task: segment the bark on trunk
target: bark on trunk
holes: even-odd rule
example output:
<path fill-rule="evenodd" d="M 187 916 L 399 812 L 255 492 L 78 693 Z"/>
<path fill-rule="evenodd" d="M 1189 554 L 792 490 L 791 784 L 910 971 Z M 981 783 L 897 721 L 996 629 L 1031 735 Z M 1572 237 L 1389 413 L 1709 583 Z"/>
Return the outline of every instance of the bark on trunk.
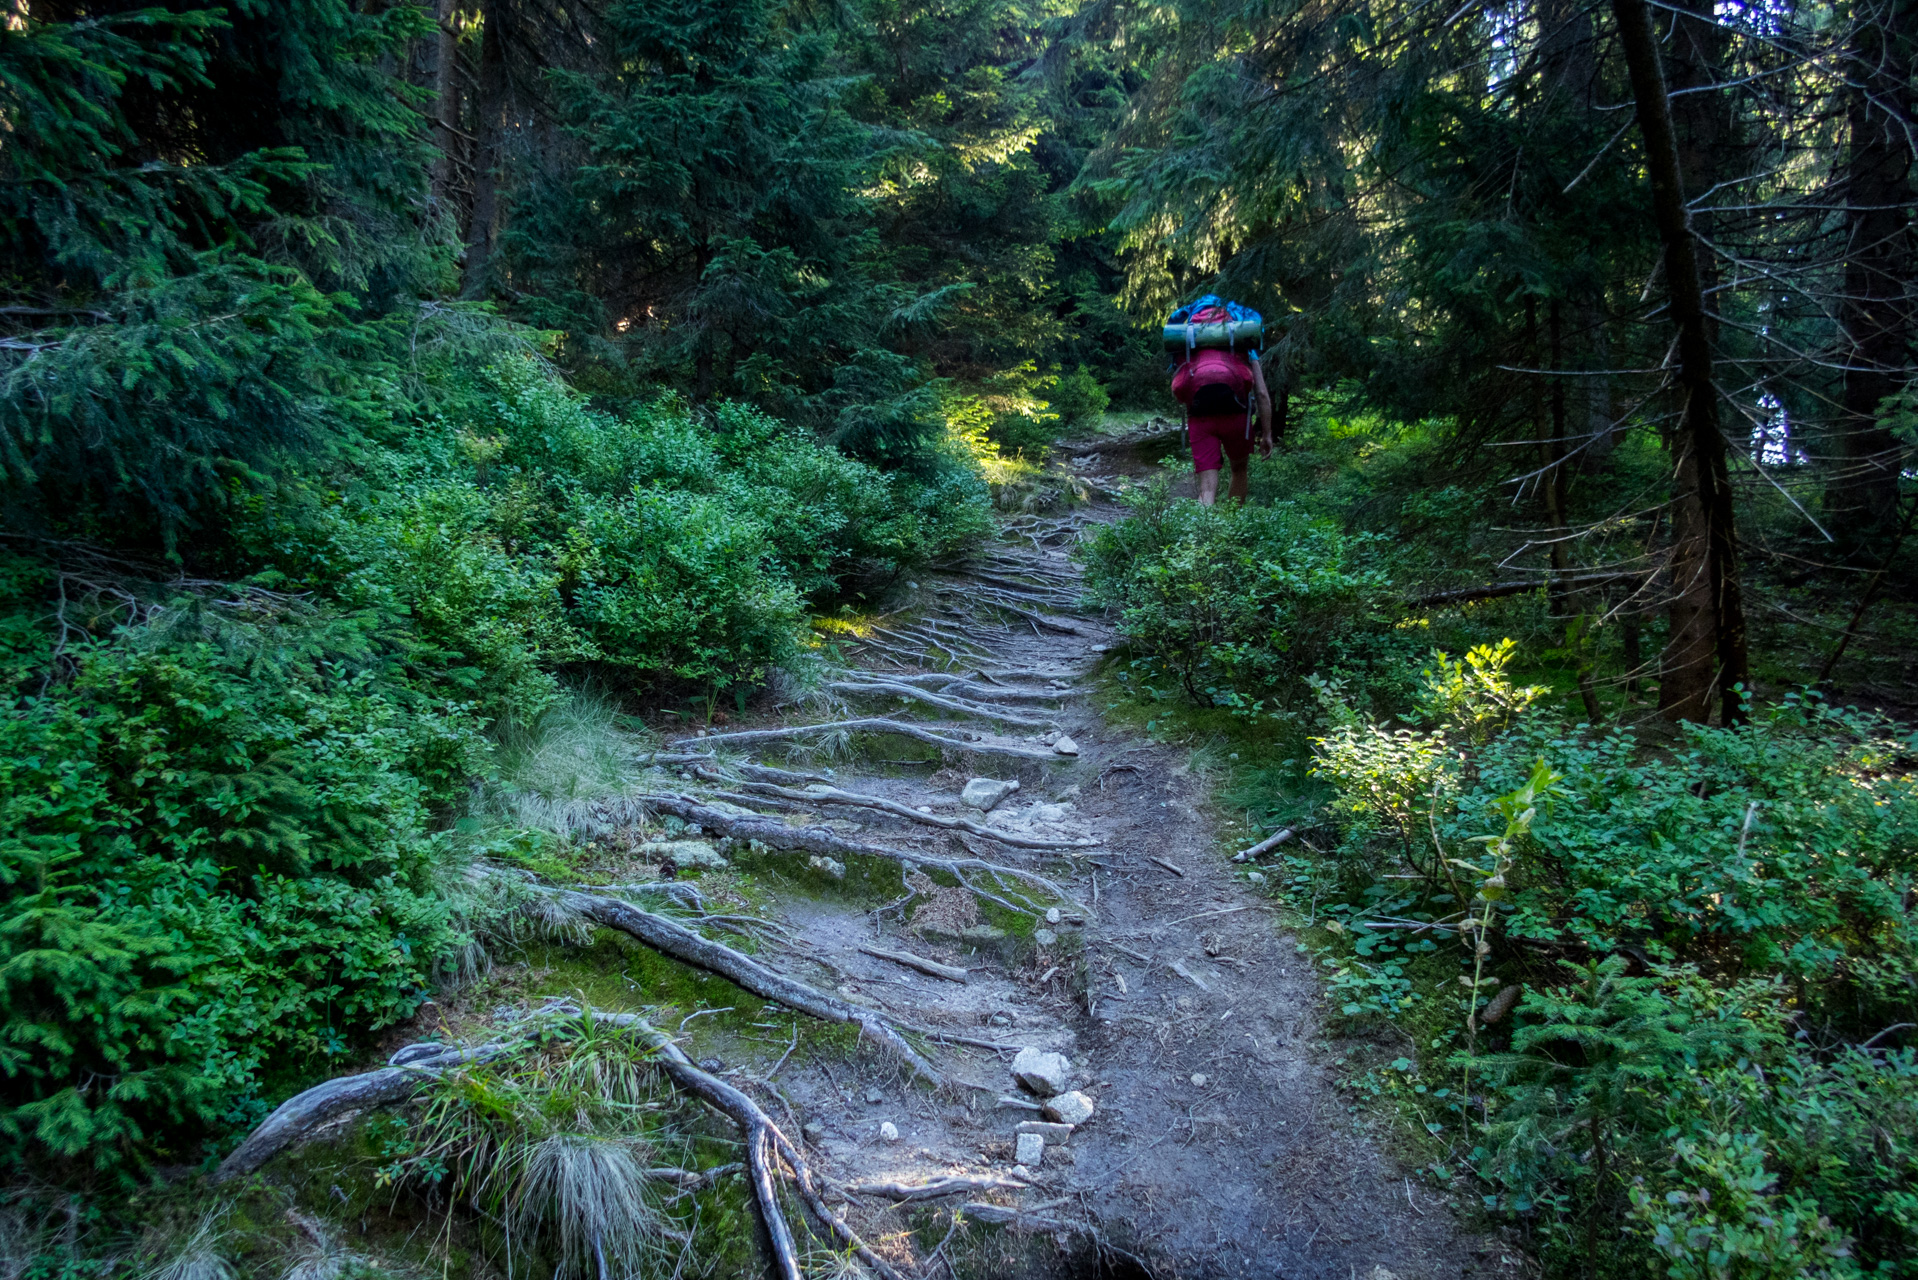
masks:
<path fill-rule="evenodd" d="M 1911 74 L 1914 0 L 1880 0 L 1856 13 L 1847 102 L 1849 152 L 1846 182 L 1847 250 L 1842 327 L 1847 345 L 1841 416 L 1835 437 L 1835 471 L 1825 497 L 1834 533 L 1855 552 L 1892 528 L 1896 521 L 1901 452 L 1896 438 L 1878 418 L 1880 404 L 1910 381 L 1914 318 L 1907 290 L 1914 271 L 1911 216 L 1914 199 L 1911 150 L 1907 142 L 1912 116 Z"/>
<path fill-rule="evenodd" d="M 1644 0 L 1612 0 L 1645 144 L 1655 217 L 1663 245 L 1669 310 L 1677 332 L 1683 414 L 1675 445 L 1672 633 L 1661 682 L 1660 709 L 1669 718 L 1703 722 L 1709 717 L 1712 694 L 1717 691 L 1726 724 L 1740 720 L 1743 705 L 1737 688 L 1748 680 L 1745 632 L 1737 569 L 1735 523 L 1725 444 L 1719 428 L 1705 277 L 1686 201 L 1684 169 L 1650 10 Z M 1688 76 L 1698 73 L 1707 20 L 1680 18 L 1673 45 L 1686 54 Z M 1718 112 L 1692 105 L 1689 126 L 1711 135 Z M 1716 139 L 1699 135 L 1688 139 L 1687 151 L 1695 155 Z M 1686 97 L 1692 103 L 1717 95 L 1697 92 Z"/>
<path fill-rule="evenodd" d="M 466 230 L 461 296 L 476 299 L 484 295 L 497 234 L 498 208 L 498 171 L 502 158 L 507 100 L 505 5 L 499 0 L 490 0 L 484 7 L 476 108 L 477 136 L 474 159 L 474 194 Z"/>
<path fill-rule="evenodd" d="M 456 14 L 455 0 L 437 0 L 435 7 L 434 111 L 433 132 L 437 153 L 430 175 L 432 204 L 444 217 L 448 209 L 460 155 L 460 138 L 456 128 L 460 113 L 457 34 L 454 25 Z"/>

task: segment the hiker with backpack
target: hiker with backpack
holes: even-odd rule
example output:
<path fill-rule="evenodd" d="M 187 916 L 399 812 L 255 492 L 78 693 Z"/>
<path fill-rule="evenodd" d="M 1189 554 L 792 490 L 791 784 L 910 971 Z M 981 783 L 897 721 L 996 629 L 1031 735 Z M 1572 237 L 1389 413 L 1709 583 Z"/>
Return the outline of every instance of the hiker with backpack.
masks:
<path fill-rule="evenodd" d="M 1209 294 L 1173 312 L 1162 329 L 1165 345 L 1175 358 L 1172 391 L 1187 410 L 1186 432 L 1198 481 L 1198 501 L 1206 506 L 1216 503 L 1222 457 L 1232 466 L 1228 496 L 1243 502 L 1247 494 L 1255 417 L 1261 456 L 1270 458 L 1273 448 L 1272 403 L 1259 358 L 1263 324 L 1259 313 Z"/>

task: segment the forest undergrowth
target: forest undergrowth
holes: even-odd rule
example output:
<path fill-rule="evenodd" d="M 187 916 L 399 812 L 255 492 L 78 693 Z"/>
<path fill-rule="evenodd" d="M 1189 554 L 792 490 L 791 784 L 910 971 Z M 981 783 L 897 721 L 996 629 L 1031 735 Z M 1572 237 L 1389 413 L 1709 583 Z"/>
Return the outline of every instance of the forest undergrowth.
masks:
<path fill-rule="evenodd" d="M 0 1272 L 37 1277 L 218 1277 L 246 1267 L 310 1280 L 464 1262 L 600 1273 L 608 1247 L 662 1272 L 751 1266 L 747 1194 L 720 1178 L 730 1132 L 655 1094 L 660 1041 L 592 1016 L 642 985 L 679 1016 L 830 1047 L 854 1033 L 707 1006 L 703 976 L 662 956 L 579 959 L 583 919 L 542 888 L 611 883 L 639 841 L 669 846 L 693 819 L 605 817 L 665 732 L 717 727 L 812 694 L 888 599 L 983 546 L 1000 503 L 1035 549 L 1080 531 L 1031 513 L 1125 488 L 1099 451 L 1174 413 L 1161 323 L 1173 306 L 1216 291 L 1260 310 L 1278 453 L 1253 465 L 1247 506 L 1205 510 L 1150 481 L 1082 549 L 1089 598 L 1123 633 L 1113 714 L 1202 746 L 1248 842 L 1292 832 L 1248 870 L 1321 956 L 1356 1098 L 1395 1109 L 1420 1177 L 1473 1192 L 1551 1276 L 1918 1276 L 1914 735 L 1918 258 L 1912 3 L 1318 4 L 640 0 L 558 9 L 540 0 L 17 1 L 0 31 Z M 297 1204 L 183 1193 L 304 1087 L 380 1058 L 399 1027 L 478 1033 L 500 1007 L 518 1019 L 418 1134 L 370 1124 Z M 746 956 L 786 945 L 753 911 L 778 889 L 750 841 L 713 893 Z M 807 888 L 878 906 L 898 867 L 822 851 Z M 1065 608 L 1063 576 L 991 585 L 1011 609 Z M 392 1247 L 374 1259 L 323 1224 L 341 1200 Z M 686 891 L 650 882 L 632 893 L 670 912 Z"/>
<path fill-rule="evenodd" d="M 1911 771 L 1918 731 L 1884 712 L 1840 705 L 1809 684 L 1754 690 L 1748 724 L 1672 726 L 1653 715 L 1655 689 L 1631 677 L 1613 625 L 1587 626 L 1541 591 L 1446 607 L 1418 606 L 1436 585 L 1474 573 L 1473 557 L 1428 510 L 1491 497 L 1413 482 L 1431 438 L 1409 430 L 1391 448 L 1355 447 L 1338 398 L 1312 409 L 1290 454 L 1254 468 L 1254 502 L 1241 510 L 1205 510 L 1157 485 L 1137 492 L 1132 517 L 1101 532 L 1085 550 L 1089 591 L 1120 620 L 1113 711 L 1160 740 L 1188 743 L 1217 778 L 1217 811 L 1265 849 L 1246 869 L 1319 958 L 1352 1104 L 1398 1115 L 1406 1159 L 1430 1185 L 1477 1196 L 1487 1220 L 1515 1228 L 1550 1275 L 1901 1276 L 1917 1265 L 1918 1063 L 1909 1044 L 1918 972 L 1911 929 L 1918 807 Z M 1768 671 L 1806 674 L 1829 653 L 1829 634 L 1800 632 L 1769 647 Z M 1879 623 L 1902 636 L 1904 611 Z"/>

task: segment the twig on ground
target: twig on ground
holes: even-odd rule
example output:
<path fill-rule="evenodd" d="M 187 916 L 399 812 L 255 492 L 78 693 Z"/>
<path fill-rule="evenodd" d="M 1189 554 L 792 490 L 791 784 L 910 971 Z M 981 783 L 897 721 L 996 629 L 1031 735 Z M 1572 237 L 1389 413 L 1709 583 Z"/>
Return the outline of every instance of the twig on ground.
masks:
<path fill-rule="evenodd" d="M 957 983 L 964 984 L 969 981 L 967 970 L 947 965 L 908 953 L 895 952 L 868 945 L 862 945 L 857 949 L 864 954 L 896 963 L 916 970 L 923 973 Z"/>
<path fill-rule="evenodd" d="M 1288 826 L 1272 836 L 1234 855 L 1232 862 L 1241 863 L 1254 859 L 1287 842 L 1296 834 L 1294 828 Z"/>

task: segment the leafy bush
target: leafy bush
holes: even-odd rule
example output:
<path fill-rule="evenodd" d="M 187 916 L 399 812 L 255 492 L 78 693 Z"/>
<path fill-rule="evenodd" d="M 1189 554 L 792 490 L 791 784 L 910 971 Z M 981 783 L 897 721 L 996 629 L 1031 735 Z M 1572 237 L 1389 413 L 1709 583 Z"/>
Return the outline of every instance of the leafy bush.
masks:
<path fill-rule="evenodd" d="M 1118 614 L 1118 630 L 1153 670 L 1171 676 L 1196 702 L 1238 706 L 1271 697 L 1283 705 L 1303 693 L 1305 679 L 1314 673 L 1368 675 L 1374 683 L 1391 684 L 1404 647 L 1391 632 L 1392 588 L 1384 572 L 1366 563 L 1384 540 L 1368 535 L 1349 535 L 1289 504 L 1208 507 L 1174 498 L 1164 480 L 1130 497 L 1131 518 L 1101 527 L 1084 548 L 1088 596 Z"/>
<path fill-rule="evenodd" d="M 1067 430 L 1077 430 L 1096 425 L 1109 406 L 1110 398 L 1104 387 L 1083 363 L 1073 373 L 1055 375 L 1046 396 L 1052 411 L 1058 415 L 1060 425 Z"/>
<path fill-rule="evenodd" d="M 0 1149 L 8 1161 L 60 1159 L 109 1165 L 222 1115 L 248 1116 L 277 1074 L 342 1053 L 363 1034 L 411 1015 L 430 988 L 435 962 L 455 938 L 436 884 L 428 820 L 478 760 L 474 722 L 460 707 L 412 699 L 391 654 L 356 618 L 239 625 L 181 610 L 174 625 L 154 624 L 72 652 L 73 680 L 12 699 L 0 721 L 0 1050 Z"/>
<path fill-rule="evenodd" d="M 564 668 L 594 663 L 624 691 L 674 683 L 742 690 L 797 653 L 805 596 L 828 596 L 849 573 L 895 573 L 975 533 L 985 520 L 982 485 L 954 465 L 882 472 L 751 410 L 729 406 L 701 419 L 670 398 L 621 417 L 593 409 L 537 360 L 520 356 L 477 372 L 429 371 L 432 410 L 398 416 L 348 464 L 233 501 L 227 561 L 265 566 L 240 583 L 201 582 L 89 552 L 83 571 L 26 556 L 0 556 L 0 1011 L 0 1161 L 135 1162 L 258 1118 L 266 1101 L 410 1014 L 468 943 L 436 830 L 492 766 L 496 744 L 556 707 Z"/>
<path fill-rule="evenodd" d="M 1909 896 L 1918 876 L 1918 784 L 1907 768 L 1918 737 L 1888 720 L 1794 696 L 1736 729 L 1686 725 L 1677 744 L 1651 747 L 1630 730 L 1571 727 L 1506 677 L 1510 644 L 1435 662 L 1416 701 L 1424 728 L 1369 725 L 1324 685 L 1334 726 L 1317 744 L 1317 772 L 1336 787 L 1348 889 L 1360 905 L 1333 912 L 1429 921 L 1461 940 L 1463 1051 L 1451 1065 L 1466 1074 L 1468 1102 L 1453 1109 L 1491 1203 L 1527 1226 L 1550 1263 L 1606 1258 L 1603 1274 L 1714 1277 L 1917 1275 L 1918 1065 L 1891 1037 L 1907 1030 L 1918 975 Z M 1412 1005 L 1403 999 L 1364 1006 L 1377 1016 Z M 1481 835 L 1493 814 L 1506 819 L 1505 837 Z M 1389 965 L 1396 946 L 1366 942 Z"/>

